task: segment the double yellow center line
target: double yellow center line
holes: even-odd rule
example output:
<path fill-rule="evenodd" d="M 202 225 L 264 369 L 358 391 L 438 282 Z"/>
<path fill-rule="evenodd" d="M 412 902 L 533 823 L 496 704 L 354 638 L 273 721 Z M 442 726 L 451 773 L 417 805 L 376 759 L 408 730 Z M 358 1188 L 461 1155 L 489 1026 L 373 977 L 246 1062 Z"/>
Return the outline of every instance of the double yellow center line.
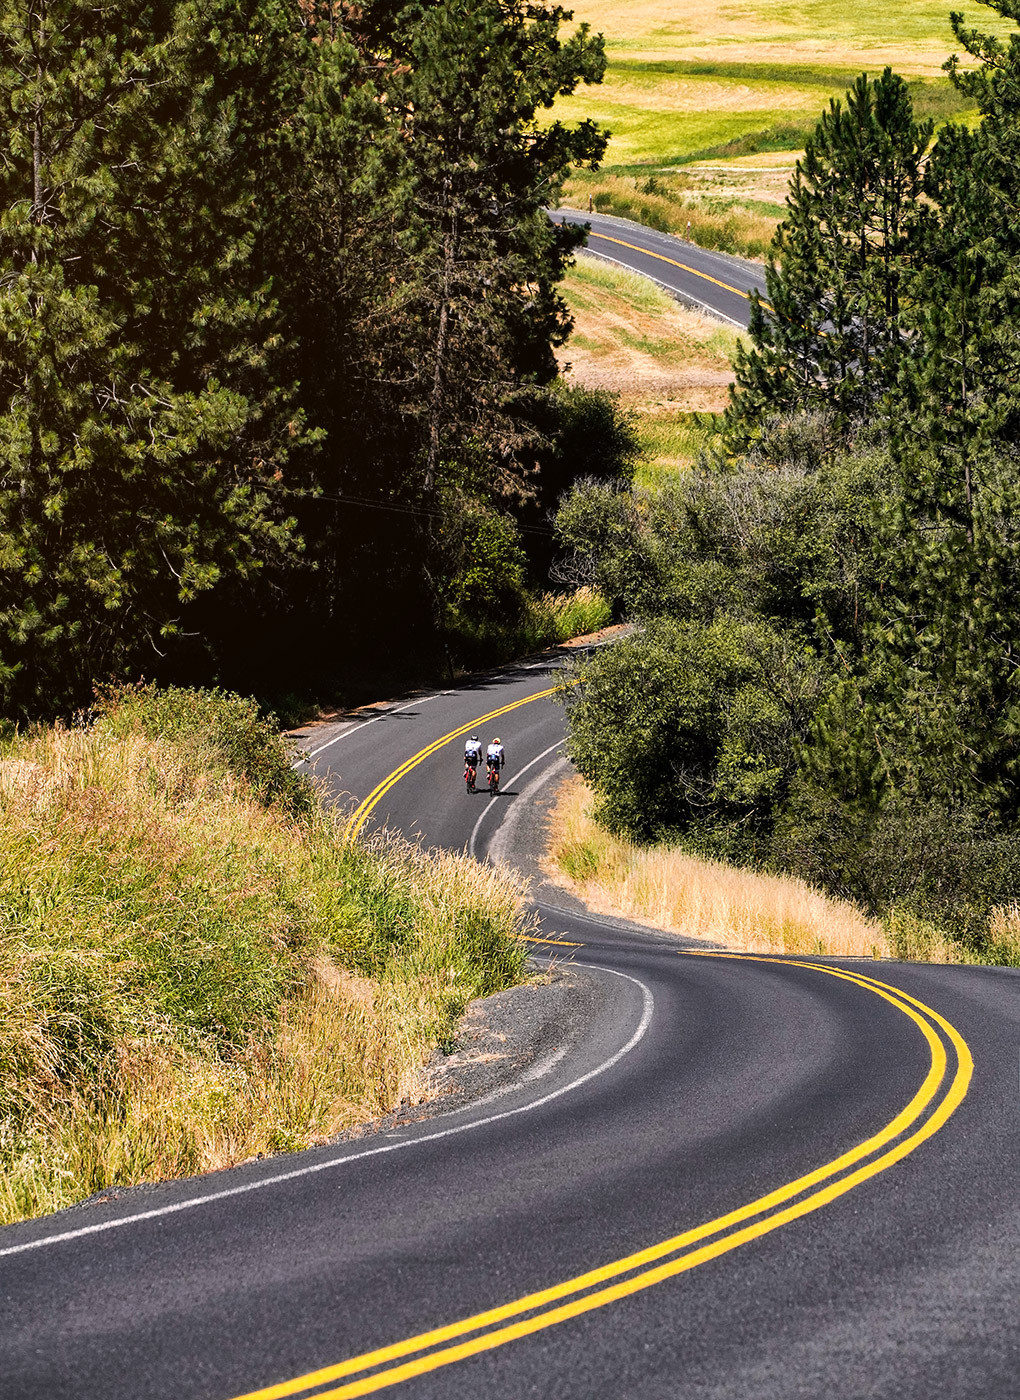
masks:
<path fill-rule="evenodd" d="M 944 1125 L 966 1094 L 974 1066 L 968 1046 L 954 1027 L 935 1011 L 902 990 L 861 973 L 787 958 L 757 959 L 810 970 L 849 982 L 886 1001 L 915 1024 L 928 1046 L 931 1064 L 912 1099 L 876 1134 L 831 1161 L 733 1211 L 642 1250 L 513 1301 L 238 1398 L 242 1400 L 278 1400 L 299 1395 L 309 1400 L 344 1400 L 373 1393 L 567 1321 L 687 1272 L 825 1206 L 906 1157 Z M 741 954 L 693 954 L 740 960 Z"/>

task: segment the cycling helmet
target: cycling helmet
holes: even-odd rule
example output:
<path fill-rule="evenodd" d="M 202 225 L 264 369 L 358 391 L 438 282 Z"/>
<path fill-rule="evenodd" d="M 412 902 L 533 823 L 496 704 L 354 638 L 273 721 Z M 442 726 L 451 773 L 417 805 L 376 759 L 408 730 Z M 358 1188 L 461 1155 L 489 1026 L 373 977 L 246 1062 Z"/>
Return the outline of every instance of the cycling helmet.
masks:
<path fill-rule="evenodd" d="M 478 742 L 478 738 L 477 734 L 475 734 L 470 736 L 470 742 Z"/>
<path fill-rule="evenodd" d="M 497 736 L 493 741 L 494 744 L 500 744 L 501 742 L 500 738 Z"/>

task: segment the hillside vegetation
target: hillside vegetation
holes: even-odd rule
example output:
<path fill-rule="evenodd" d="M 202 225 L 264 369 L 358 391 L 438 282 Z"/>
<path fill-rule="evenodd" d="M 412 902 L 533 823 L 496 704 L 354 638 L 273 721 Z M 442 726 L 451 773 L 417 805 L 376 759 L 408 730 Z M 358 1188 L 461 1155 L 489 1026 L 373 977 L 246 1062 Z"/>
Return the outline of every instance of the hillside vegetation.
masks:
<path fill-rule="evenodd" d="M 582 256 L 565 276 L 562 290 L 576 327 L 559 356 L 567 383 L 616 394 L 621 409 L 628 414 L 638 442 L 637 483 L 647 484 L 691 464 L 709 437 L 705 416 L 724 410 L 733 378 L 732 360 L 739 339 L 736 330 L 705 314 L 685 308 L 648 279 L 592 257 Z"/>
<path fill-rule="evenodd" d="M 1018 707 L 1020 552 L 1020 234 L 1014 215 L 1020 193 L 1020 3 L 994 0 L 994 10 L 1015 23 L 1007 43 L 954 17 L 955 38 L 970 66 L 951 65 L 950 78 L 981 119 L 940 127 L 914 110 L 908 84 L 891 70 L 858 80 L 809 135 L 766 271 L 767 300 L 753 303 L 749 336 L 737 346 L 733 400 L 695 469 L 666 478 L 656 489 L 593 483 L 574 489 L 559 511 L 560 536 L 575 551 L 571 575 L 595 584 L 639 628 L 614 647 L 580 662 L 564 697 L 570 720 L 569 752 L 592 790 L 594 818 L 611 834 L 775 874 L 790 874 L 882 921 L 891 948 L 932 951 L 950 942 L 957 957 L 1015 964 L 1020 958 L 1020 715 Z"/>
<path fill-rule="evenodd" d="M 4 743 L 0 772 L 0 1223 L 56 1209 L 108 1187 L 213 1170 L 263 1154 L 319 1143 L 391 1109 L 417 1086 L 418 1071 L 435 1047 L 448 1041 L 466 1002 L 521 980 L 525 920 L 515 884 L 487 867 L 386 839 L 353 845 L 342 837 L 342 816 L 290 771 L 287 748 L 248 702 L 221 693 L 146 689 L 112 696 L 92 723 L 72 728 L 38 728 Z"/>
<path fill-rule="evenodd" d="M 553 879 L 563 884 L 598 912 L 630 919 L 710 943 L 751 952 L 866 957 L 888 956 L 892 950 L 884 929 L 852 904 L 825 896 L 797 878 L 744 869 L 691 854 L 680 847 L 643 846 L 608 832 L 591 817 L 591 791 L 576 777 L 563 786 L 553 812 L 547 868 Z M 943 961 L 949 950 L 928 948 L 928 955 L 941 952 Z"/>
<path fill-rule="evenodd" d="M 563 34 L 563 12 L 508 0 L 441 0 L 423 7 L 294 0 L 46 0 L 0 0 L 0 713 L 20 720 L 71 714 L 107 678 L 217 682 L 279 702 L 364 694 L 555 638 L 579 599 L 548 599 L 553 548 L 549 513 L 577 475 L 626 475 L 628 442 L 614 424 L 611 399 L 560 383 L 554 354 L 570 327 L 557 285 L 581 234 L 546 217 L 571 167 L 598 161 L 606 139 L 593 123 L 548 123 L 550 102 L 603 76 L 603 41 L 582 26 Z"/>
<path fill-rule="evenodd" d="M 584 208 L 590 195 L 600 210 L 618 213 L 661 229 L 683 233 L 692 219 L 695 239 L 704 246 L 762 257 L 782 212 L 785 189 L 807 135 L 831 99 L 839 97 L 863 68 L 875 74 L 888 64 L 908 78 L 915 110 L 938 121 L 974 111 L 973 103 L 956 91 L 941 70 L 953 40 L 948 5 L 936 0 L 890 0 L 889 4 L 818 1 L 794 6 L 775 0 L 755 4 L 697 3 L 693 0 L 583 0 L 574 13 L 607 36 L 608 71 L 600 89 L 561 100 L 556 110 L 571 120 L 589 117 L 607 125 L 613 135 L 600 171 L 576 173 L 567 185 L 565 201 Z M 987 19 L 974 1 L 959 6 L 969 23 Z"/>

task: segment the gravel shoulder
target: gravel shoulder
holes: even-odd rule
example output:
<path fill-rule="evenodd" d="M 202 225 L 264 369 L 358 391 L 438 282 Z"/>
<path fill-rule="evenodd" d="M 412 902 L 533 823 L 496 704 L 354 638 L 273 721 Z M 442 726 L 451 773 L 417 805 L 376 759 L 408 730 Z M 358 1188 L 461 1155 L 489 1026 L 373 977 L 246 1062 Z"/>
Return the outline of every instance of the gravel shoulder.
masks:
<path fill-rule="evenodd" d="M 586 1038 L 592 1026 L 612 1014 L 612 989 L 607 980 L 565 963 L 555 963 L 550 967 L 533 967 L 533 978 L 526 983 L 471 1003 L 461 1021 L 451 1054 L 436 1050 L 421 1074 L 417 1093 L 381 1122 L 371 1123 L 347 1136 L 359 1136 L 485 1104 L 544 1076 Z"/>

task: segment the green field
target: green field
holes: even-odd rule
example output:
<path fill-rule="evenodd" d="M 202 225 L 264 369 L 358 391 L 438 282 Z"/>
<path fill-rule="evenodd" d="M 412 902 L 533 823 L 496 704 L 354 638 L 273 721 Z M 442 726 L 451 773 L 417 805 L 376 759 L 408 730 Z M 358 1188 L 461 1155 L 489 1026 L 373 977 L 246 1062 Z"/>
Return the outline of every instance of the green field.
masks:
<path fill-rule="evenodd" d="M 806 136 L 832 97 L 839 97 L 862 70 L 877 72 L 888 63 L 909 80 L 917 111 L 936 120 L 967 119 L 966 107 L 940 70 L 954 43 L 949 21 L 950 0 L 856 0 L 850 5 L 832 0 L 726 2 L 722 0 L 581 0 L 574 17 L 606 35 L 610 65 L 604 84 L 560 101 L 555 112 L 564 119 L 595 118 L 611 130 L 612 138 L 602 172 L 577 174 L 568 186 L 566 202 L 583 206 L 590 196 L 598 208 L 683 233 L 690 218 L 693 238 L 704 245 L 761 257 L 781 212 L 787 183 Z M 998 17 L 972 1 L 962 6 L 968 21 L 990 30 L 1010 32 Z"/>

